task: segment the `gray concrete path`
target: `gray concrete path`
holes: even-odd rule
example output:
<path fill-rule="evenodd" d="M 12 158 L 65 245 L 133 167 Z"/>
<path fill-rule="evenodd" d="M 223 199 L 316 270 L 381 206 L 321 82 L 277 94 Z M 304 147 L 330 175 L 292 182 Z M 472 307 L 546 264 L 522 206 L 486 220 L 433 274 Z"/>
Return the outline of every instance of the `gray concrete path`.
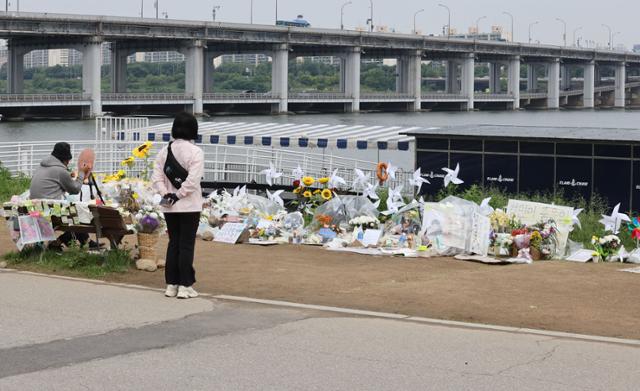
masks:
<path fill-rule="evenodd" d="M 207 298 L 184 301 L 164 298 L 159 292 L 0 271 L 0 390 L 355 390 L 637 390 L 640 383 L 640 347 L 526 334 L 437 326 L 397 320 L 359 317 L 300 309 L 286 309 L 253 304 L 222 302 Z"/>

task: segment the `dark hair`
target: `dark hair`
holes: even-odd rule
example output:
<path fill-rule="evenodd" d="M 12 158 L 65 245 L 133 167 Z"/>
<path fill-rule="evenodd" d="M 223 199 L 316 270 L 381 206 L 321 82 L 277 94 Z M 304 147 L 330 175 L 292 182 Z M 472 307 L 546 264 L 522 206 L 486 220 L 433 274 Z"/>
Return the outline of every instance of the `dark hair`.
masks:
<path fill-rule="evenodd" d="M 196 118 L 191 114 L 183 112 L 176 115 L 173 123 L 171 135 L 175 139 L 196 140 L 198 137 L 198 122 Z"/>

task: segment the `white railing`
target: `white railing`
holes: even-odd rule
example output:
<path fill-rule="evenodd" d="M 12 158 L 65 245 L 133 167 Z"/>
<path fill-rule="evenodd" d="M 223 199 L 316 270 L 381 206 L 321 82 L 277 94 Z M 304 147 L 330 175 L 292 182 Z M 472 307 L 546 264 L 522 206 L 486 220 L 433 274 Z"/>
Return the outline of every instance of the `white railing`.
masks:
<path fill-rule="evenodd" d="M 521 99 L 544 99 L 548 97 L 548 93 L 536 92 L 523 92 L 519 95 Z"/>
<path fill-rule="evenodd" d="M 483 100 L 513 100 L 515 95 L 509 94 L 487 93 L 480 93 L 476 92 L 475 94 L 474 92 L 474 99 Z"/>
<path fill-rule="evenodd" d="M 334 99 L 338 100 L 343 99 L 353 99 L 345 93 L 339 92 L 315 92 L 311 93 L 303 92 L 289 92 L 288 99 L 309 100 L 329 100 Z"/>
<path fill-rule="evenodd" d="M 432 93 L 423 93 L 422 95 L 422 99 L 425 100 L 425 99 L 434 100 L 440 99 L 449 100 L 454 99 L 459 100 L 463 100 L 468 99 L 467 97 L 461 94 L 447 93 L 441 92 L 443 93 L 434 92 Z"/>
<path fill-rule="evenodd" d="M 415 97 L 410 94 L 390 92 L 386 92 L 372 93 L 366 92 L 368 93 L 362 93 L 360 99 L 373 100 L 377 99 L 384 100 L 405 100 L 414 99 Z"/>
<path fill-rule="evenodd" d="M 219 93 L 203 93 L 203 100 L 259 100 L 278 99 L 280 95 L 271 93 L 260 93 L 226 92 Z"/>
<path fill-rule="evenodd" d="M 293 180 L 292 171 L 300 165 L 307 175 L 317 178 L 329 176 L 337 169 L 340 176 L 350 185 L 355 179 L 355 168 L 361 169 L 374 184 L 376 180 L 375 175 L 376 162 L 340 157 L 327 152 L 323 154 L 293 151 L 275 148 L 256 148 L 252 146 L 240 146 L 201 144 L 205 157 L 205 169 L 203 181 L 221 184 L 227 183 L 240 184 L 266 184 L 266 178 L 260 172 L 273 163 L 278 171 L 285 174 L 273 182 L 276 186 L 292 186 Z M 55 142 L 8 142 L 0 143 L 0 163 L 15 175 L 22 174 L 31 177 L 42 160 L 50 155 Z M 96 155 L 95 172 L 109 174 L 123 168 L 120 163 L 132 154 L 133 149 L 141 144 L 137 141 L 99 140 L 86 140 L 82 141 L 70 141 L 73 156 L 76 157 L 84 148 L 94 148 Z M 408 183 L 413 173 L 399 170 L 396 175 L 396 180 L 391 182 L 391 186 L 404 185 L 404 192 L 411 192 L 412 188 Z M 128 170 L 131 176 L 139 176 L 144 168 L 144 163 L 138 159 L 136 165 Z M 152 161 L 161 145 L 155 144 L 149 159 Z"/>

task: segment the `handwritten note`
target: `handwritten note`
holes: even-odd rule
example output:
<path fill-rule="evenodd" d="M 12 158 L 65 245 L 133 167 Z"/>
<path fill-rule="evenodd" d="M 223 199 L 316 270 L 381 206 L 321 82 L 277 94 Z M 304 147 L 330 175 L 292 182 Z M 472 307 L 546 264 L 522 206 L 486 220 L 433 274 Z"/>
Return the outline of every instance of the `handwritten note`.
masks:
<path fill-rule="evenodd" d="M 368 229 L 364 231 L 363 237 L 361 241 L 364 247 L 370 247 L 368 246 L 376 247 L 379 241 L 382 236 L 382 230 L 370 229 Z"/>
<path fill-rule="evenodd" d="M 237 243 L 238 240 L 247 227 L 247 225 L 242 223 L 225 223 L 219 231 L 215 235 L 214 241 L 222 243 L 233 244 Z"/>
<path fill-rule="evenodd" d="M 468 251 L 474 254 L 485 256 L 487 256 L 490 244 L 490 239 L 491 225 L 490 218 L 477 213 L 473 213 L 471 223 L 471 231 L 470 242 Z"/>

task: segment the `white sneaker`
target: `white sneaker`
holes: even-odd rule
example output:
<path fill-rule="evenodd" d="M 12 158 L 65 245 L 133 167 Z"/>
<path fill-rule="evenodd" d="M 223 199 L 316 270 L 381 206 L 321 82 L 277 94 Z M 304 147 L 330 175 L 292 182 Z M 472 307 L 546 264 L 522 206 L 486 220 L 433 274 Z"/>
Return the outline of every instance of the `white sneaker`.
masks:
<path fill-rule="evenodd" d="M 177 297 L 179 299 L 185 299 L 198 297 L 198 293 L 191 287 L 178 286 L 178 290 Z"/>
<path fill-rule="evenodd" d="M 178 293 L 178 285 L 174 285 L 168 284 L 164 293 L 166 297 L 176 297 Z"/>

